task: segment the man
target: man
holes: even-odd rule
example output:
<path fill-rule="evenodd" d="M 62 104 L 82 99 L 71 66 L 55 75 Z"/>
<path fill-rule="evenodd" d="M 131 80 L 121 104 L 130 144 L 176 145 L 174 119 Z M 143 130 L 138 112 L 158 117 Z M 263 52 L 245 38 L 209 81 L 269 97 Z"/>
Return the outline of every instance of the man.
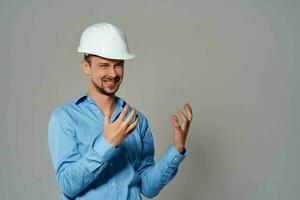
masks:
<path fill-rule="evenodd" d="M 98 23 L 87 28 L 82 34 L 78 51 L 85 54 L 82 63 L 82 69 L 88 78 L 88 88 L 87 92 L 57 108 L 52 114 L 49 122 L 48 137 L 48 147 L 50 151 L 57 180 L 61 189 L 61 199 L 109 199 L 135 200 L 142 199 L 141 194 L 149 198 L 156 196 L 160 191 L 176 175 L 179 164 L 187 155 L 185 144 L 190 123 L 192 119 L 192 109 L 188 103 L 184 105 L 184 112 L 177 110 L 178 114 L 182 119 L 180 124 L 176 115 L 172 115 L 173 133 L 173 143 L 169 147 L 166 153 L 158 162 L 154 163 L 154 149 L 153 138 L 146 118 L 123 100 L 115 95 L 123 79 L 124 67 L 124 60 L 133 58 L 135 56 L 129 53 L 125 34 L 119 28 L 107 23 Z"/>

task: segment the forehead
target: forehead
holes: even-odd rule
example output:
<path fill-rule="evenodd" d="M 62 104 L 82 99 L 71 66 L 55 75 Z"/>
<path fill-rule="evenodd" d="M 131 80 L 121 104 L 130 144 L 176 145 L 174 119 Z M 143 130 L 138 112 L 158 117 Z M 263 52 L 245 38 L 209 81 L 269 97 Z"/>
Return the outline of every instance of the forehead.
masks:
<path fill-rule="evenodd" d="M 94 62 L 96 64 L 102 63 L 105 64 L 111 64 L 124 63 L 124 60 L 115 59 L 111 59 L 98 56 L 92 56 L 92 62 Z"/>

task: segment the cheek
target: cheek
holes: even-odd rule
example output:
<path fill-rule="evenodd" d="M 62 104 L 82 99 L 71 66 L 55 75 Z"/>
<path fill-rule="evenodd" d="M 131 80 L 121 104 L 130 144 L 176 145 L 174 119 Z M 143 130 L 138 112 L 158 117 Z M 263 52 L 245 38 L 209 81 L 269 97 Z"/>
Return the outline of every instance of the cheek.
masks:
<path fill-rule="evenodd" d="M 102 79 L 105 75 L 106 74 L 102 71 L 95 71 L 94 76 L 94 77 L 98 79 Z"/>
<path fill-rule="evenodd" d="M 105 76 L 101 73 L 97 73 L 97 71 L 95 74 L 95 72 L 90 75 L 90 76 L 92 80 L 96 83 L 98 83 L 98 84 L 102 82 L 102 78 Z"/>
<path fill-rule="evenodd" d="M 123 77 L 124 73 L 124 70 L 123 69 L 119 69 L 118 68 L 117 73 L 120 77 Z"/>

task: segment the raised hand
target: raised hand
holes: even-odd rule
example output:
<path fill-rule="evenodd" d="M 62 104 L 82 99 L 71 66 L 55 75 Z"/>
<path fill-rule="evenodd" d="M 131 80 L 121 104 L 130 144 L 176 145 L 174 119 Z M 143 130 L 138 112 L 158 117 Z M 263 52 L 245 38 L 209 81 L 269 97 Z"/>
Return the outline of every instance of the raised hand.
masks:
<path fill-rule="evenodd" d="M 129 107 L 127 103 L 126 105 L 121 112 L 118 118 L 112 123 L 109 122 L 111 113 L 108 112 L 104 113 L 105 118 L 104 125 L 104 136 L 113 147 L 115 147 L 122 143 L 125 138 L 135 129 L 138 123 L 138 117 L 137 115 L 134 121 L 134 122 L 130 124 L 130 122 L 134 119 L 136 112 L 134 108 L 133 107 L 128 117 L 124 120 L 125 117 Z"/>
<path fill-rule="evenodd" d="M 182 123 L 180 124 L 176 115 L 173 115 L 171 119 L 171 121 L 173 125 L 173 140 L 175 148 L 181 153 L 184 151 L 185 147 L 185 143 L 187 138 L 189 127 L 193 117 L 191 105 L 188 103 L 187 103 L 183 106 L 186 112 L 182 112 L 182 111 L 178 109 L 177 112 L 180 117 L 181 117 L 182 121 Z"/>

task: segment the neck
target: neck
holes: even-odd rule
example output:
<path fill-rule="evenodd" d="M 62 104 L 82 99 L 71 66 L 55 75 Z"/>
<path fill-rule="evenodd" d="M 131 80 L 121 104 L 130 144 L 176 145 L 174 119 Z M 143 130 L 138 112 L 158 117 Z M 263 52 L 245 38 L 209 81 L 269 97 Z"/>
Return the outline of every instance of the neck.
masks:
<path fill-rule="evenodd" d="M 98 107 L 102 112 L 103 114 L 108 113 L 111 115 L 113 113 L 115 106 L 115 95 L 108 96 L 101 93 L 95 90 L 89 89 L 87 94 L 95 101 Z"/>

